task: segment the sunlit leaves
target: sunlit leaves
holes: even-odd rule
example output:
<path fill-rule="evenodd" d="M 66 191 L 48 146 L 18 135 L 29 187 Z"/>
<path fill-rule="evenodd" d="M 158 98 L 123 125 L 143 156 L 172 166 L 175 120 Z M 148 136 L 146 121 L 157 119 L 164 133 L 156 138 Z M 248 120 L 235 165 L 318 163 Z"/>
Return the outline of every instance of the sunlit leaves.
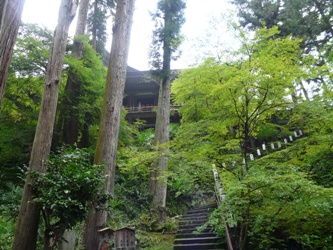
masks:
<path fill-rule="evenodd" d="M 198 67 L 182 71 L 178 79 L 174 81 L 172 88 L 175 103 L 182 105 L 179 111 L 182 116 L 182 125 L 179 133 L 187 133 L 181 130 L 190 123 L 196 124 L 196 131 L 200 128 L 205 132 L 205 141 L 216 142 L 232 137 L 246 140 L 257 132 L 260 125 L 267 122 L 277 111 L 282 110 L 291 105 L 290 95 L 294 90 L 294 82 L 306 76 L 303 67 L 298 63 L 302 60 L 299 48 L 300 41 L 296 39 L 286 38 L 273 39 L 279 30 L 275 27 L 271 29 L 264 28 L 258 31 L 252 40 L 243 36 L 243 46 L 240 51 L 242 55 L 230 62 L 218 62 L 212 58 L 208 59 Z"/>
<path fill-rule="evenodd" d="M 220 169 L 222 184 L 226 193 L 226 197 L 220 209 L 229 224 L 237 224 L 235 231 L 246 230 L 247 236 L 232 235 L 240 242 L 245 240 L 251 249 L 261 248 L 280 249 L 293 244 L 313 248 L 331 245 L 328 231 L 333 229 L 330 222 L 322 222 L 332 208 L 332 197 L 329 190 L 322 188 L 312 181 L 331 183 L 330 177 L 322 178 L 326 174 L 331 174 L 328 166 L 331 161 L 331 157 L 323 140 L 312 145 L 311 141 L 315 140 L 297 139 L 297 144 L 291 149 L 284 149 L 254 161 L 243 162 L 242 158 L 257 148 L 254 139 L 258 136 L 267 140 L 283 134 L 284 130 L 281 124 L 275 124 L 278 116 L 285 120 L 292 112 L 296 114 L 289 122 L 290 127 L 303 128 L 311 132 L 311 123 L 318 119 L 312 129 L 319 129 L 326 132 L 331 129 L 331 115 L 327 114 L 323 120 L 318 118 L 325 114 L 320 110 L 320 102 L 312 106 L 305 102 L 303 107 L 294 105 L 291 95 L 297 90 L 295 83 L 313 76 L 314 72 L 310 66 L 313 61 L 311 57 L 303 57 L 299 48 L 300 40 L 291 37 L 277 38 L 278 31 L 276 27 L 270 29 L 263 28 L 252 37 L 241 36 L 243 47 L 232 61 L 222 62 L 210 58 L 196 68 L 184 70 L 172 86 L 175 102 L 181 105 L 182 123 L 175 139 L 175 147 L 181 150 L 188 161 L 205 160 L 208 168 L 212 162 Z M 316 153 L 322 153 L 323 159 L 315 158 Z M 309 163 L 316 171 L 312 172 Z M 323 230 L 323 225 L 330 230 Z M 330 110 L 328 104 L 326 110 Z M 324 206 L 322 210 L 317 208 Z"/>
<path fill-rule="evenodd" d="M 52 32 L 44 27 L 40 27 L 34 24 L 22 24 L 20 28 L 11 64 L 11 70 L 15 72 L 17 75 L 26 77 L 28 76 L 33 77 L 44 76 L 46 72 L 50 48 L 52 41 Z"/>

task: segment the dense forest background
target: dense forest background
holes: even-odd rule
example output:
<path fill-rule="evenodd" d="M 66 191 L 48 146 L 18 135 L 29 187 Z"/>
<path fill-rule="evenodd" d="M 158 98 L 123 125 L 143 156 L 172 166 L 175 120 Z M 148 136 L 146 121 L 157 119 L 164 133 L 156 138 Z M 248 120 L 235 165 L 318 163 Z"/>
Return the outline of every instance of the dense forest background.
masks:
<path fill-rule="evenodd" d="M 188 208 L 211 201 L 214 195 L 213 163 L 217 167 L 225 193 L 223 201 L 209 220 L 224 241 L 224 226 L 220 218 L 224 216 L 231 232 L 234 249 L 330 249 L 333 245 L 333 169 L 332 131 L 333 127 L 332 103 L 333 99 L 332 81 L 333 5 L 332 1 L 302 0 L 267 1 L 261 0 L 232 0 L 238 11 L 238 22 L 229 21 L 230 27 L 240 45 L 235 51 L 218 50 L 216 57 L 202 58 L 201 63 L 181 71 L 171 85 L 171 102 L 182 106 L 178 111 L 181 116 L 181 124 L 170 124 L 167 142 L 156 144 L 154 129 L 142 130 L 142 120 L 130 125 L 125 119 L 126 111 L 122 110 L 118 143 L 114 193 L 111 198 L 103 193 L 103 166 L 94 164 L 107 71 L 105 43 L 107 18 L 114 15 L 115 5 L 114 1 L 96 1 L 90 5 L 87 20 L 88 34 L 68 39 L 62 71 L 58 105 L 47 172 L 42 174 L 36 172 L 30 173 L 28 167 L 41 104 L 53 32 L 33 24 L 21 23 L 10 67 L 0 114 L 0 249 L 11 249 L 26 175 L 31 174 L 34 179 L 34 201 L 44 209 L 44 219 L 40 220 L 37 241 L 37 249 L 42 249 L 46 229 L 55 228 L 58 222 L 67 221 L 66 229 L 81 232 L 88 211 L 87 202 L 97 206 L 108 200 L 108 226 L 112 228 L 135 227 L 138 233 L 138 245 L 143 249 L 157 249 L 161 239 L 146 232 L 172 231 L 177 228 L 176 216 L 184 213 Z M 161 156 L 167 157 L 168 167 L 159 178 L 163 178 L 167 187 L 166 204 L 166 216 L 162 221 L 152 210 L 153 195 L 151 187 L 152 169 Z M 82 50 L 80 57 L 75 52 L 75 42 L 79 42 Z M 69 91 L 71 82 L 80 86 Z M 175 37 L 176 47 L 180 44 L 181 37 Z M 78 233 L 77 250 L 81 247 Z M 224 44 L 216 44 L 220 49 Z M 256 152 L 260 147 L 261 155 Z"/>

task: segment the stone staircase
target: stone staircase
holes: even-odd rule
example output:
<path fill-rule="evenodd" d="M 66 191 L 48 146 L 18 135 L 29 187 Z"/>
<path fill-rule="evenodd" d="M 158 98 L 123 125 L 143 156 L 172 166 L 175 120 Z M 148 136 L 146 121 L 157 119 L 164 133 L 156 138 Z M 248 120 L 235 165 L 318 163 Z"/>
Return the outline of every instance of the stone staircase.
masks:
<path fill-rule="evenodd" d="M 203 225 L 207 222 L 209 215 L 216 205 L 209 205 L 193 209 L 188 211 L 186 215 L 182 216 L 179 222 L 179 228 L 175 237 L 174 246 L 173 250 L 185 250 L 208 249 L 227 249 L 220 243 L 220 238 L 216 236 L 215 231 L 214 233 L 213 228 L 209 227 L 205 228 L 202 232 L 196 232 L 198 227 Z"/>

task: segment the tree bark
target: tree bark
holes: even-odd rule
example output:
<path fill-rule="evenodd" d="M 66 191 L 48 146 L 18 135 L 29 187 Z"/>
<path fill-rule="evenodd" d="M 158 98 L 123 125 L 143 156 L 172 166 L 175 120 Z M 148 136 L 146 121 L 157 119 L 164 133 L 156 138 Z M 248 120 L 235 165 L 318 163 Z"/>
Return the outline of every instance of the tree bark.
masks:
<path fill-rule="evenodd" d="M 20 23 L 21 23 L 21 17 L 25 1 L 26 0 L 0 0 L 0 106 L 1 108 L 2 99 L 4 94 L 8 73 L 9 67 L 11 60 L 16 39 Z"/>
<path fill-rule="evenodd" d="M 94 5 L 93 21 L 92 26 L 93 24 L 92 31 L 92 39 L 91 43 L 92 47 L 96 50 L 97 38 L 97 25 L 95 19 L 96 19 L 95 15 L 96 17 L 97 7 L 98 9 L 98 4 L 99 0 L 95 0 Z"/>
<path fill-rule="evenodd" d="M 61 245 L 59 246 L 59 250 L 73 250 L 75 249 L 75 245 L 76 235 L 74 230 L 67 231 L 67 229 L 63 235 L 63 238 L 67 241 L 62 241 Z"/>
<path fill-rule="evenodd" d="M 170 110 L 170 95 L 171 83 L 170 78 L 171 46 L 171 34 L 165 34 L 165 37 L 163 47 L 163 61 L 160 90 L 156 117 L 155 132 L 155 145 L 157 146 L 160 153 L 160 157 L 157 163 L 153 165 L 152 172 L 154 176 L 151 180 L 152 193 L 153 193 L 152 209 L 157 215 L 160 223 L 166 219 L 166 206 L 167 184 L 167 179 L 166 175 L 168 160 L 167 153 L 168 149 L 165 144 L 169 141 Z M 165 21 L 164 31 L 167 33 L 173 23 L 171 10 L 170 1 L 166 1 L 164 22 Z"/>
<path fill-rule="evenodd" d="M 59 11 L 58 24 L 55 30 L 50 56 L 47 69 L 43 95 L 38 121 L 29 164 L 29 170 L 40 172 L 46 172 L 47 163 L 50 150 L 58 98 L 63 61 L 66 47 L 69 27 L 75 15 L 78 4 L 78 0 L 62 0 Z M 33 191 L 32 187 L 33 181 L 29 173 L 26 178 L 20 210 L 17 222 L 16 230 L 12 249 L 17 250 L 27 249 L 31 250 L 36 248 L 36 243 L 40 209 L 33 201 Z"/>
<path fill-rule="evenodd" d="M 155 144 L 158 148 L 160 155 L 158 161 L 154 166 L 153 172 L 154 176 L 151 181 L 151 186 L 153 189 L 153 197 L 152 208 L 156 213 L 160 222 L 164 221 L 166 217 L 166 207 L 167 185 L 167 179 L 166 175 L 168 160 L 167 152 L 169 148 L 165 145 L 169 140 L 170 111 L 170 78 L 166 77 L 162 82 L 160 87 L 160 91 L 158 105 L 158 109 L 156 117 L 155 134 Z"/>
<path fill-rule="evenodd" d="M 80 117 L 77 108 L 79 104 L 80 88 L 80 83 L 75 74 L 72 70 L 70 70 L 65 89 L 65 104 L 62 111 L 63 114 L 59 116 L 62 117 L 61 122 L 63 124 L 62 133 L 62 142 L 69 145 L 74 146 L 78 142 L 79 126 L 79 119 Z M 79 59 L 83 57 L 83 43 L 76 38 L 79 36 L 85 35 L 86 26 L 87 22 L 87 17 L 89 5 L 89 0 L 81 0 L 80 3 L 78 13 L 78 17 L 75 34 L 73 46 L 73 50 L 72 57 Z M 63 234 L 64 241 L 61 242 L 59 249 L 64 250 L 75 250 L 75 241 L 76 235 L 74 230 L 69 231 L 65 231 L 64 236 Z"/>
<path fill-rule="evenodd" d="M 79 109 L 81 86 L 80 80 L 74 70 L 70 69 L 65 89 L 64 101 L 62 105 L 62 113 L 61 117 L 63 117 L 62 124 L 62 143 L 64 143 L 73 146 L 78 142 L 80 123 L 80 116 Z M 77 38 L 84 35 L 87 21 L 87 16 L 89 4 L 89 0 L 81 0 L 79 9 L 78 18 L 73 46 L 72 57 L 78 59 L 83 58 L 83 43 L 79 40 Z"/>
<path fill-rule="evenodd" d="M 135 4 L 135 0 L 118 0 L 117 3 L 115 22 L 113 29 L 113 36 L 105 91 L 100 126 L 94 162 L 96 164 L 103 164 L 105 167 L 105 174 L 106 178 L 104 188 L 104 193 L 113 195 L 114 191 L 114 186 L 118 140 L 120 124 L 123 96 L 125 84 L 130 35 Z M 97 233 L 99 228 L 106 226 L 107 218 L 107 213 L 106 209 L 108 205 L 107 202 L 102 209 L 95 212 L 91 208 L 91 212 L 86 221 L 84 236 L 85 249 L 96 249 L 100 240 Z"/>

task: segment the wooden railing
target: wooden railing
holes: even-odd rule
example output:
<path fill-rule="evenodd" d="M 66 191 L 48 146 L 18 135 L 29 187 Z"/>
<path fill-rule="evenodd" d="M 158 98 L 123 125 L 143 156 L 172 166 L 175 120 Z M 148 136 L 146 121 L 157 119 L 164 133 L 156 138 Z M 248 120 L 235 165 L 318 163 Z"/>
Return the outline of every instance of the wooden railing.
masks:
<path fill-rule="evenodd" d="M 225 196 L 224 190 L 218 173 L 216 167 L 214 163 L 213 165 L 213 172 L 215 183 L 215 192 L 217 204 L 219 207 L 221 203 L 224 200 Z M 229 232 L 229 227 L 224 216 L 225 215 L 221 215 L 221 219 L 224 225 L 225 229 L 226 239 L 228 247 L 228 250 L 233 250 L 233 248 L 230 235 Z"/>
<path fill-rule="evenodd" d="M 136 113 L 151 112 L 155 112 L 157 110 L 157 106 L 147 105 L 141 105 L 134 107 L 135 106 L 128 107 L 124 107 L 128 112 L 129 113 Z M 179 105 L 170 105 L 170 110 L 178 110 L 181 106 Z"/>

